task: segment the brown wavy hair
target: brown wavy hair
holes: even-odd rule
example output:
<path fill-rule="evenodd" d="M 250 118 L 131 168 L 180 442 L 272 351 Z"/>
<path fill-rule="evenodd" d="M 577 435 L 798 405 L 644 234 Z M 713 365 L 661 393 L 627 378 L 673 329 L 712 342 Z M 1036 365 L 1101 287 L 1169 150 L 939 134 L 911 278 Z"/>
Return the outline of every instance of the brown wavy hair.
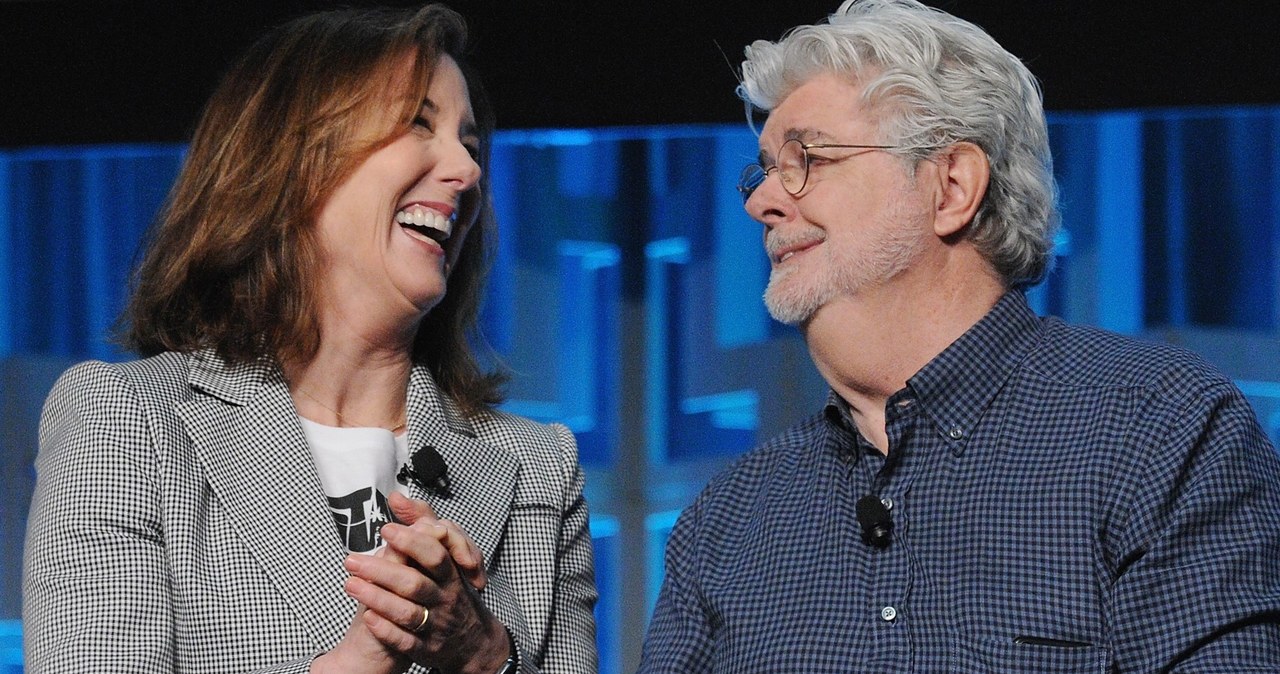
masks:
<path fill-rule="evenodd" d="M 282 363 L 307 361 L 318 351 L 320 336 L 316 313 L 319 280 L 313 272 L 325 264 L 314 226 L 321 208 L 333 190 L 371 154 L 409 130 L 426 94 L 433 69 L 441 56 L 449 55 L 464 69 L 480 140 L 481 181 L 461 202 L 459 219 L 478 214 L 450 275 L 446 295 L 420 323 L 413 347 L 413 361 L 427 365 L 438 383 L 470 415 L 501 401 L 502 375 L 483 372 L 471 348 L 496 228 L 489 192 L 488 167 L 494 120 L 486 95 L 461 57 L 466 41 L 466 26 L 459 14 L 438 4 L 415 10 L 367 9 L 320 12 L 285 23 L 256 42 L 222 80 L 200 118 L 179 177 L 150 233 L 121 322 L 121 342 L 143 355 L 211 348 L 229 362 L 242 363 L 269 356 Z"/>

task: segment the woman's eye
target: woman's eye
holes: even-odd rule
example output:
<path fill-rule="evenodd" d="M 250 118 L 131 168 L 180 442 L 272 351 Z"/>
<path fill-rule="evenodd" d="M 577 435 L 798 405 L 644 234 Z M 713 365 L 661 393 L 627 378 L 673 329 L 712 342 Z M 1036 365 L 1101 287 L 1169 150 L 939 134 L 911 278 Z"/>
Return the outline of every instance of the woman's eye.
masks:
<path fill-rule="evenodd" d="M 420 115 L 413 118 L 413 125 L 422 128 L 428 132 L 433 131 L 430 120 Z"/>

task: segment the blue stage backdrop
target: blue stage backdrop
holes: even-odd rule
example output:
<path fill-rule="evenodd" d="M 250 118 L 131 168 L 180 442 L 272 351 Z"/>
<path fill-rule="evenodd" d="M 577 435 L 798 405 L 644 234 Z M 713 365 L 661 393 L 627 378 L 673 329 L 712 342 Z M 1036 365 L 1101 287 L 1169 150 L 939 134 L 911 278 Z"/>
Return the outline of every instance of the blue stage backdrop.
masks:
<path fill-rule="evenodd" d="M 660 580 L 662 545 L 677 512 L 728 459 L 817 407 L 826 391 L 795 331 L 770 322 L 759 299 L 769 271 L 760 247 L 761 229 L 745 215 L 734 186 L 740 167 L 756 155 L 756 139 L 743 127 L 704 126 L 591 130 L 507 131 L 497 136 L 491 177 L 503 231 L 482 322 L 490 343 L 515 374 L 506 408 L 538 419 L 566 421 L 577 432 L 587 468 L 602 601 L 599 610 L 603 673 L 627 671 L 638 661 L 639 640 Z M 1203 353 L 1241 383 L 1274 440 L 1280 431 L 1280 108 L 1053 114 L 1050 126 L 1064 216 L 1055 272 L 1031 294 L 1037 309 L 1126 333 L 1187 345 Z M 3 539 L 0 618 L 18 619 L 20 546 L 31 491 L 39 405 L 57 373 L 74 359 L 126 357 L 105 338 L 122 304 L 135 250 L 182 160 L 182 146 L 115 146 L 0 152 L 0 341 L 3 429 L 0 474 L 11 505 L 0 511 Z M 17 661 L 16 622 L 0 630 L 0 666 Z"/>

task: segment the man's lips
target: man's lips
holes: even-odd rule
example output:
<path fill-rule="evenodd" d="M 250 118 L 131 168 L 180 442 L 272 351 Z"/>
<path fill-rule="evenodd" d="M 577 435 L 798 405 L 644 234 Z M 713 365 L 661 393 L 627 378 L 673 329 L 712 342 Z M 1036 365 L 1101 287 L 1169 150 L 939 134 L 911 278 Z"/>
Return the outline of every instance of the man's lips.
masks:
<path fill-rule="evenodd" d="M 799 241 L 776 246 L 770 246 L 770 257 L 775 264 L 781 264 L 794 255 L 805 251 L 822 243 L 822 239 L 808 239 L 810 240 Z"/>

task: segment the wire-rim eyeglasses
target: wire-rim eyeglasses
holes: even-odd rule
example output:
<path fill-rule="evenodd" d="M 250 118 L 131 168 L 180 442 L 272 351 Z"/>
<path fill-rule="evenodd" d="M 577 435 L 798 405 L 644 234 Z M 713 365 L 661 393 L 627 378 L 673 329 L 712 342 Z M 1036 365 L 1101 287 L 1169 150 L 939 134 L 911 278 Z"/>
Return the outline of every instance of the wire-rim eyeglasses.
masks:
<path fill-rule="evenodd" d="M 777 170 L 783 187 L 791 196 L 797 196 L 805 189 L 812 161 L 809 149 L 848 149 L 885 150 L 900 149 L 896 146 L 860 144 L 805 143 L 798 139 L 789 139 L 778 150 L 776 163 L 767 168 L 757 162 L 747 164 L 740 173 L 737 188 L 745 203 L 772 171 Z M 863 154 L 857 153 L 844 157 L 827 160 L 833 162 L 841 161 Z"/>

